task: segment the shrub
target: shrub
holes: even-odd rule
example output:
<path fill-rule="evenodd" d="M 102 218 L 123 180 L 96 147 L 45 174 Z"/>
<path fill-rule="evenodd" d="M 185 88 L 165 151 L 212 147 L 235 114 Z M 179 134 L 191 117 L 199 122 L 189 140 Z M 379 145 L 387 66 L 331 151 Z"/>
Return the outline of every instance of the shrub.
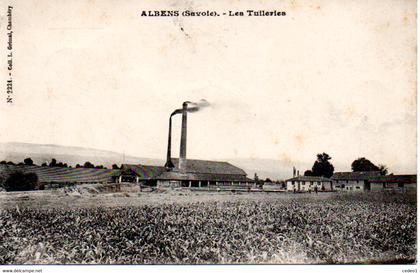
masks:
<path fill-rule="evenodd" d="M 7 191 L 21 191 L 34 190 L 38 188 L 38 176 L 34 173 L 23 173 L 18 171 L 9 175 L 9 176 L 4 183 L 4 189 Z"/>

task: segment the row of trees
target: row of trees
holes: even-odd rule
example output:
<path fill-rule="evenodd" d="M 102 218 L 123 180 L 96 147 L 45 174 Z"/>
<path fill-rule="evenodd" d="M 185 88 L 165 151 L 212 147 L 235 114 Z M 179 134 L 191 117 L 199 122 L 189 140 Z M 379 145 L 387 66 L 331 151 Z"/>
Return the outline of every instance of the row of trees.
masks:
<path fill-rule="evenodd" d="M 311 170 L 306 170 L 304 173 L 305 176 L 321 176 L 329 178 L 333 175 L 334 171 L 334 167 L 329 160 L 333 159 L 326 153 L 317 154 L 317 158 L 313 165 Z M 384 165 L 380 164 L 377 166 L 367 159 L 362 157 L 352 161 L 351 168 L 353 172 L 379 171 L 381 175 L 386 175 L 388 172 L 388 168 Z"/>
<path fill-rule="evenodd" d="M 22 166 L 20 165 L 32 166 L 36 166 L 31 158 L 27 158 L 23 160 L 25 161 L 15 164 L 14 162 L 10 161 L 0 161 L 0 164 L 15 165 Z M 72 168 L 72 166 L 67 164 L 68 163 L 59 162 L 54 158 L 53 157 L 50 163 L 46 163 L 46 162 L 42 163 L 41 166 L 58 167 L 67 167 Z M 95 166 L 95 165 L 88 161 L 83 164 L 84 165 L 78 164 L 76 164 L 75 168 L 92 168 L 107 169 L 107 167 L 100 165 Z M 119 169 L 123 166 L 120 167 L 119 168 L 117 164 L 113 164 L 111 169 Z"/>
<path fill-rule="evenodd" d="M 14 162 L 10 161 L 6 162 L 5 160 L 1 161 L 0 160 L 0 164 L 15 165 L 34 165 L 33 162 L 34 161 L 30 158 L 25 158 L 23 162 L 20 162 L 16 164 Z"/>

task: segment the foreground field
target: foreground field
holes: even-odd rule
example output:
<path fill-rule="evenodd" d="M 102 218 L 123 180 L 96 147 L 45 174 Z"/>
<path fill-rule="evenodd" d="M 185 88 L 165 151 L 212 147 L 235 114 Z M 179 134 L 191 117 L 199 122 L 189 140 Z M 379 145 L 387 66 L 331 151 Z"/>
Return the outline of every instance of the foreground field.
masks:
<path fill-rule="evenodd" d="M 45 263 L 154 264 L 241 263 L 413 263 L 416 257 L 416 209 L 415 196 L 404 194 L 359 194 L 355 195 L 345 194 L 271 194 L 255 193 L 243 194 L 189 193 L 149 193 L 79 197 L 63 196 L 62 204 L 72 200 L 74 205 L 59 205 L 57 196 L 42 206 L 38 197 L 31 195 L 27 198 L 10 195 L 2 196 L 3 208 L 0 212 L 0 237 L 2 241 L 0 248 L 0 264 Z"/>

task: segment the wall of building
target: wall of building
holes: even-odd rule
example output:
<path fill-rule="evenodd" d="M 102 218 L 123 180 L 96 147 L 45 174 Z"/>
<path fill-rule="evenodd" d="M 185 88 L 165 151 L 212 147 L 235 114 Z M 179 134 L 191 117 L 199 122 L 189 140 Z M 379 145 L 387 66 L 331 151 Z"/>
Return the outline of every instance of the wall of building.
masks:
<path fill-rule="evenodd" d="M 414 190 L 414 192 L 417 188 L 416 183 L 406 183 L 408 184 L 404 184 L 404 188 L 408 190 Z"/>
<path fill-rule="evenodd" d="M 416 183 L 405 183 L 401 184 L 393 182 L 388 182 L 390 183 L 384 182 L 371 182 L 370 185 L 372 191 L 384 191 L 388 190 L 395 191 L 399 191 L 416 190 Z"/>
<path fill-rule="evenodd" d="M 289 191 L 293 191 L 295 187 L 295 182 L 291 181 L 287 181 L 286 186 L 286 190 Z"/>
<path fill-rule="evenodd" d="M 247 182 L 241 181 L 186 181 L 188 180 L 183 181 L 173 180 L 174 181 L 162 180 L 158 180 L 157 184 L 159 188 L 160 187 L 199 187 L 222 188 L 254 188 L 256 187 L 256 183 L 252 181 Z"/>
<path fill-rule="evenodd" d="M 323 186 L 325 191 L 332 191 L 332 182 L 322 182 L 322 186 Z M 322 187 L 321 188 L 322 190 Z"/>
<path fill-rule="evenodd" d="M 322 191 L 322 187 L 324 186 L 324 190 L 326 191 L 330 191 L 331 189 L 331 182 L 325 182 L 305 181 L 288 181 L 286 187 L 288 192 L 289 191 L 295 191 L 293 190 L 300 191 L 306 191 L 304 192 L 310 191 L 314 191 L 316 186 L 318 190 L 318 191 Z"/>
<path fill-rule="evenodd" d="M 365 188 L 364 181 L 362 180 L 334 180 L 333 185 L 333 190 L 336 191 L 363 191 Z"/>

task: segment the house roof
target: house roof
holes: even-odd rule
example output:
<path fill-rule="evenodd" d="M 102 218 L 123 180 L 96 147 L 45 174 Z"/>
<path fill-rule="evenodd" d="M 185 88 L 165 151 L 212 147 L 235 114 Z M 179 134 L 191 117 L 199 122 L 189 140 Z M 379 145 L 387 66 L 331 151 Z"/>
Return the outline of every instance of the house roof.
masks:
<path fill-rule="evenodd" d="M 89 168 L 70 168 L 60 167 L 38 166 L 16 165 L 12 165 L 0 164 L 0 176 L 7 180 L 8 175 L 14 172 L 19 171 L 25 173 L 34 173 L 38 175 L 38 180 L 42 183 L 104 183 L 112 181 L 112 178 L 119 175 L 120 170 L 105 169 Z"/>
<path fill-rule="evenodd" d="M 227 162 L 201 160 L 189 159 L 186 160 L 186 169 L 185 173 L 181 173 L 177 167 L 179 162 L 179 158 L 173 158 L 172 161 L 176 167 L 171 171 L 166 171 L 161 174 L 157 179 L 166 180 L 184 180 L 219 181 L 253 181 L 246 177 L 246 173 L 241 169 Z"/>
<path fill-rule="evenodd" d="M 156 178 L 158 176 L 166 170 L 164 167 L 160 166 L 155 166 L 135 164 L 123 164 L 122 166 L 123 172 L 127 170 L 131 171 L 141 179 L 146 179 L 144 180 Z"/>
<path fill-rule="evenodd" d="M 200 160 L 190 159 L 186 159 L 186 173 L 203 174 L 218 174 L 239 175 L 246 176 L 246 173 L 241 169 L 227 162 L 215 161 Z M 179 160 L 178 158 L 173 158 L 172 161 L 176 167 L 178 166 Z"/>
<path fill-rule="evenodd" d="M 417 175 L 389 175 L 385 176 L 379 176 L 368 180 L 372 183 L 380 183 L 384 182 L 389 183 L 416 183 L 417 181 Z"/>
<path fill-rule="evenodd" d="M 364 180 L 369 179 L 375 177 L 381 176 L 381 175 L 379 171 L 369 171 L 365 172 L 335 172 L 331 178 L 333 180 Z"/>
<path fill-rule="evenodd" d="M 333 180 L 324 177 L 316 176 L 298 176 L 286 180 L 286 182 L 291 181 L 301 181 L 318 182 L 330 182 Z"/>

